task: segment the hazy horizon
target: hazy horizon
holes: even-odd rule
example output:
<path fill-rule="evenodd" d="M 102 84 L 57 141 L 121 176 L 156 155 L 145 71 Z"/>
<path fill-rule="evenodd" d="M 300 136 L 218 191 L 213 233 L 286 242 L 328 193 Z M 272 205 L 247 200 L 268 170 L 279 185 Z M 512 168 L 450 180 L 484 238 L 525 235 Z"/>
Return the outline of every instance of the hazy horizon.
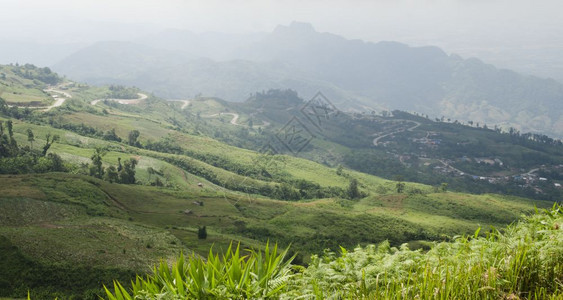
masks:
<path fill-rule="evenodd" d="M 398 41 L 414 46 L 434 45 L 442 48 L 448 53 L 456 53 L 468 58 L 474 56 L 504 68 L 512 68 L 520 72 L 563 80 L 563 46 L 563 19 L 558 16 L 563 4 L 554 0 L 535 1 L 523 0 L 512 1 L 504 0 L 482 1 L 455 0 L 347 1 L 309 1 L 302 3 L 294 0 L 286 1 L 229 1 L 213 0 L 204 2 L 175 0 L 153 1 L 140 0 L 100 1 L 87 0 L 83 1 L 56 0 L 52 1 L 14 0 L 2 0 L 2 9 L 0 21 L 0 44 L 10 42 L 66 45 L 69 52 L 97 41 L 110 40 L 129 40 L 170 28 L 188 30 L 196 33 L 215 32 L 243 34 L 242 33 L 270 32 L 278 25 L 287 25 L 294 21 L 311 23 L 317 31 L 334 33 L 349 38 L 373 42 L 384 41 Z M 31 49 L 19 49 L 1 59 L 3 64 L 18 57 L 34 57 Z"/>
<path fill-rule="evenodd" d="M 537 1 L 521 0 L 512 1 L 504 0 L 482 1 L 452 0 L 352 1 L 309 1 L 302 3 L 294 0 L 286 1 L 231 1 L 211 0 L 206 2 L 173 0 L 153 1 L 142 0 L 98 1 L 89 0 L 79 1 L 60 0 L 44 1 L 22 0 L 3 0 L 2 22 L 4 26 L 0 31 L 1 37 L 27 35 L 37 38 L 36 33 L 49 33 L 49 25 L 54 25 L 57 30 L 66 30 L 72 32 L 74 28 L 92 21 L 151 25 L 151 27 L 186 29 L 197 33 L 208 32 L 244 33 L 253 32 L 270 32 L 277 24 L 288 24 L 293 21 L 313 23 L 319 31 L 326 31 L 352 38 L 375 41 L 388 39 L 410 41 L 443 37 L 450 37 L 453 33 L 485 36 L 504 35 L 508 38 L 522 37 L 543 40 L 563 25 L 559 12 L 563 5 L 560 1 L 550 0 Z M 23 30 L 15 30 L 15 25 Z M 545 31 L 542 35 L 537 30 Z M 64 32 L 50 33 L 56 35 Z"/>

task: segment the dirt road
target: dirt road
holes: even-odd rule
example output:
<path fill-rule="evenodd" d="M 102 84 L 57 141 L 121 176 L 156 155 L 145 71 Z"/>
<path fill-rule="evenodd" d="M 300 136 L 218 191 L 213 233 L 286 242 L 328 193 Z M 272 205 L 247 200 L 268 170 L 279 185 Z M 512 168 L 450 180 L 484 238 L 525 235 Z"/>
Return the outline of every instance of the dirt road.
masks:
<path fill-rule="evenodd" d="M 374 146 L 378 146 L 379 140 L 390 135 L 405 131 L 405 129 L 403 128 L 402 128 L 380 136 L 376 137 L 373 141 Z M 419 122 L 410 120 L 394 120 L 397 121 L 405 121 L 417 123 L 414 126 L 407 128 L 406 131 L 412 131 L 421 125 Z"/>
<path fill-rule="evenodd" d="M 46 112 L 56 107 L 59 107 L 63 105 L 67 98 L 71 98 L 73 97 L 69 93 L 51 88 L 49 88 L 49 89 L 42 90 L 47 93 L 50 93 L 50 95 L 55 101 L 52 105 L 48 106 L 18 106 L 16 107 L 23 108 L 34 109 L 38 109 L 41 111 Z M 53 93 L 58 94 L 64 95 L 66 98 L 61 98 L 57 96 L 59 95 L 53 95 Z M 15 105 L 13 105 L 8 105 L 8 107 L 11 107 Z"/>
<path fill-rule="evenodd" d="M 218 114 L 207 115 L 202 117 L 209 118 L 214 117 L 222 115 L 230 115 L 234 117 L 230 120 L 230 124 L 231 124 L 235 126 L 246 126 L 248 125 L 237 123 L 237 122 L 240 116 L 236 113 L 216 113 Z M 262 120 L 263 124 L 254 124 L 253 127 L 267 126 L 271 124 L 269 123 L 271 122 L 263 121 Z"/>
<path fill-rule="evenodd" d="M 90 102 L 91 105 L 95 105 L 99 103 L 101 101 L 107 100 L 108 101 L 113 101 L 118 102 L 118 103 L 127 105 L 130 104 L 138 104 L 139 102 L 148 98 L 148 96 L 144 94 L 140 93 L 138 93 L 139 98 L 135 99 L 121 99 L 115 98 L 97 99 Z"/>
<path fill-rule="evenodd" d="M 180 109 L 182 110 L 186 108 L 190 103 L 190 100 L 179 100 L 171 99 L 167 99 L 167 101 L 176 102 L 182 102 L 183 104 Z"/>

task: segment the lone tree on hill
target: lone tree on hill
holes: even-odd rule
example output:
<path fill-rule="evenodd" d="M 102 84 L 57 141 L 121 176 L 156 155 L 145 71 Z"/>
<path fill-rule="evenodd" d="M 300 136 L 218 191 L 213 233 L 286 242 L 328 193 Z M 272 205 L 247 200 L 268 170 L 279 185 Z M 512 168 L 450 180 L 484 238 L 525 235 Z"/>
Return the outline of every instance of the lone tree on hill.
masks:
<path fill-rule="evenodd" d="M 132 130 L 128 135 L 128 145 L 132 146 L 139 147 L 141 146 L 138 140 L 140 133 L 138 130 Z"/>
<path fill-rule="evenodd" d="M 30 143 L 30 149 L 33 149 L 33 142 L 35 141 L 33 132 L 29 127 L 27 130 L 27 138 Z"/>
<path fill-rule="evenodd" d="M 207 235 L 206 226 L 202 226 L 204 227 L 199 227 L 198 230 L 198 238 L 201 239 L 206 239 L 207 237 Z"/>
<path fill-rule="evenodd" d="M 129 160 L 125 160 L 123 164 L 123 168 L 119 173 L 119 182 L 125 184 L 134 184 L 136 183 L 135 174 L 135 167 L 137 164 L 137 160 L 133 159 L 135 158 L 130 158 Z"/>
<path fill-rule="evenodd" d="M 347 189 L 348 197 L 351 199 L 356 199 L 360 198 L 360 193 L 358 187 L 358 183 L 357 179 L 354 178 L 350 180 L 348 191 Z"/>
<path fill-rule="evenodd" d="M 91 157 L 92 162 L 92 166 L 90 168 L 90 175 L 100 179 L 103 177 L 104 173 L 104 169 L 102 165 L 102 157 L 108 152 L 102 148 L 98 147 L 96 147 L 94 152 Z"/>
<path fill-rule="evenodd" d="M 151 176 L 155 174 L 156 172 L 152 167 L 148 167 L 147 169 L 148 175 L 148 179 L 150 183 L 151 180 Z"/>
<path fill-rule="evenodd" d="M 46 143 L 43 147 L 42 155 L 45 156 L 46 156 L 47 152 L 53 143 L 58 141 L 61 138 L 57 135 L 50 136 L 52 135 L 49 132 L 46 136 Z"/>
<path fill-rule="evenodd" d="M 442 183 L 440 187 L 440 189 L 442 192 L 446 192 L 448 188 L 448 183 Z"/>
<path fill-rule="evenodd" d="M 403 181 L 403 177 L 399 175 L 395 177 L 395 181 L 397 181 L 396 186 L 397 193 L 402 193 L 404 191 L 405 187 L 405 183 Z"/>

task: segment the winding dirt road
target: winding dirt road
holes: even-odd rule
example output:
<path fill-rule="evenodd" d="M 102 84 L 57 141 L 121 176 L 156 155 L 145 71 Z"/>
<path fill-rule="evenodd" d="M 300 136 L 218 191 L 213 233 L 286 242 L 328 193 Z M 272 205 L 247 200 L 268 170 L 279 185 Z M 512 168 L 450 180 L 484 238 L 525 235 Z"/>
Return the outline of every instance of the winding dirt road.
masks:
<path fill-rule="evenodd" d="M 91 105 L 95 105 L 99 103 L 101 101 L 107 100 L 108 101 L 113 101 L 118 102 L 118 103 L 127 105 L 130 104 L 137 104 L 141 101 L 146 99 L 149 97 L 146 95 L 141 93 L 137 93 L 137 95 L 140 97 L 136 99 L 125 99 L 113 98 L 97 99 L 90 102 Z"/>
<path fill-rule="evenodd" d="M 230 120 L 230 124 L 231 124 L 235 126 L 246 126 L 248 125 L 237 123 L 237 122 L 240 116 L 236 113 L 216 113 L 218 114 L 207 115 L 202 117 L 210 118 L 222 115 L 230 115 L 234 117 Z M 271 122 L 263 121 L 262 120 L 263 124 L 253 125 L 253 127 L 267 126 L 271 124 L 269 123 Z"/>
<path fill-rule="evenodd" d="M 39 109 L 40 111 L 47 112 L 56 107 L 59 107 L 63 105 L 67 98 L 72 98 L 73 97 L 69 93 L 51 88 L 49 88 L 49 89 L 42 90 L 47 93 L 50 93 L 50 95 L 55 101 L 52 105 L 48 106 L 17 106 L 15 107 L 22 108 L 35 109 Z M 60 94 L 66 97 L 66 98 L 62 98 L 57 95 L 53 95 L 53 93 L 58 94 Z M 8 107 L 12 107 L 15 105 L 8 105 Z"/>
<path fill-rule="evenodd" d="M 233 113 L 221 113 L 221 115 L 232 115 L 233 117 L 230 122 L 230 124 L 237 126 L 241 126 L 242 125 L 237 123 L 237 122 L 239 118 L 239 114 Z"/>
<path fill-rule="evenodd" d="M 402 128 L 380 136 L 374 138 L 373 142 L 374 146 L 378 146 L 379 140 L 390 135 L 392 135 L 400 132 L 404 132 L 406 130 L 403 128 Z M 410 120 L 393 120 L 396 121 L 404 121 L 416 123 L 414 126 L 407 128 L 406 131 L 412 131 L 421 125 L 419 122 Z"/>
<path fill-rule="evenodd" d="M 66 98 L 58 98 L 55 102 L 55 103 L 50 106 L 49 106 L 42 110 L 46 112 L 52 109 L 53 108 L 62 106 L 66 100 Z"/>
<path fill-rule="evenodd" d="M 202 117 L 204 117 L 209 118 L 224 115 L 229 115 L 233 116 L 233 117 L 230 122 L 230 124 L 237 126 L 242 126 L 242 124 L 238 124 L 237 122 L 239 118 L 239 114 L 235 113 L 216 113 L 218 114 L 207 115 Z"/>
<path fill-rule="evenodd" d="M 192 101 L 188 100 L 177 100 L 167 99 L 167 101 L 176 102 L 182 102 L 183 104 L 180 109 L 182 110 L 186 108 L 190 103 Z"/>
<path fill-rule="evenodd" d="M 52 88 L 48 88 L 50 89 L 45 89 L 44 92 L 52 92 L 61 94 L 68 98 L 72 98 L 72 95 L 64 91 L 59 90 Z"/>

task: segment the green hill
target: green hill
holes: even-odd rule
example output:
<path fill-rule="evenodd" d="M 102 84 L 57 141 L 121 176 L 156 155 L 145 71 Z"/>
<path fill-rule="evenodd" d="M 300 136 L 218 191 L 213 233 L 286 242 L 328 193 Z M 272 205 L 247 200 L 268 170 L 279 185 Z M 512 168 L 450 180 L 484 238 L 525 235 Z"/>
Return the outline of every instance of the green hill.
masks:
<path fill-rule="evenodd" d="M 474 193 L 501 193 L 548 200 L 560 199 L 563 191 L 556 186 L 562 184 L 563 146 L 560 141 L 541 134 L 522 133 L 512 128 L 508 131 L 474 122 L 465 123 L 449 118 L 430 119 L 426 116 L 399 111 L 387 112 L 380 114 L 350 114 L 332 108 L 328 110 L 331 115 L 324 115 L 322 108 L 314 113 L 309 109 L 312 102 L 301 99 L 293 90 L 270 90 L 254 94 L 244 103 L 235 103 L 209 98 L 194 99 L 190 103 L 190 110 L 197 114 L 206 127 L 212 127 L 206 132 L 220 140 L 230 144 L 258 150 L 272 146 L 276 152 L 295 155 L 335 167 L 339 164 L 352 169 L 390 179 L 401 177 L 405 180 L 419 182 L 438 187 L 446 182 L 451 190 Z M 298 137 L 311 138 L 309 143 L 303 147 L 287 148 L 287 142 L 282 139 L 293 127 L 302 130 Z"/>
<path fill-rule="evenodd" d="M 63 80 L 48 68 L 39 68 L 28 64 L 23 66 L 0 66 L 0 97 L 10 105 L 33 106 L 42 106 L 52 102 L 52 98 L 46 90 L 47 85 L 55 85 Z"/>
<path fill-rule="evenodd" d="M 143 273 L 160 258 L 173 259 L 181 251 L 206 256 L 211 246 L 222 253 L 233 240 L 247 247 L 263 249 L 267 241 L 276 242 L 285 247 L 291 244 L 298 263 L 309 263 L 310 254 L 321 253 L 325 248 L 352 247 L 388 241 L 395 247 L 408 242 L 414 249 L 431 241 L 449 240 L 455 235 L 473 233 L 477 227 L 503 226 L 538 207 L 551 207 L 551 202 L 491 194 L 476 195 L 438 190 L 431 186 L 412 182 L 396 182 L 346 168 L 331 167 L 299 157 L 240 148 L 235 144 L 257 146 L 253 142 L 265 125 L 247 128 L 231 124 L 233 115 L 208 117 L 206 110 L 236 108 L 219 100 L 205 100 L 205 105 L 194 101 L 182 109 L 182 103 L 165 101 L 151 95 L 137 99 L 110 100 L 116 87 L 93 87 L 69 82 L 64 91 L 72 96 L 62 105 L 49 110 L 31 109 L 0 107 L 2 126 L 0 169 L 0 230 L 3 264 L 0 282 L 3 297 L 24 297 L 28 290 L 37 298 L 102 295 L 101 287 L 116 277 L 126 283 L 133 273 Z M 127 180 L 124 172 L 134 160 L 134 184 Z M 141 91 L 118 88 L 126 95 Z M 206 239 L 198 238 L 205 225 Z M 246 108 L 237 106 L 237 113 L 244 114 Z M 100 156 L 99 170 L 95 163 L 97 152 Z M 29 87 L 25 93 L 30 93 L 40 87 Z M 33 142 L 29 140 L 29 129 L 34 134 Z M 234 145 L 216 140 L 215 136 Z"/>

